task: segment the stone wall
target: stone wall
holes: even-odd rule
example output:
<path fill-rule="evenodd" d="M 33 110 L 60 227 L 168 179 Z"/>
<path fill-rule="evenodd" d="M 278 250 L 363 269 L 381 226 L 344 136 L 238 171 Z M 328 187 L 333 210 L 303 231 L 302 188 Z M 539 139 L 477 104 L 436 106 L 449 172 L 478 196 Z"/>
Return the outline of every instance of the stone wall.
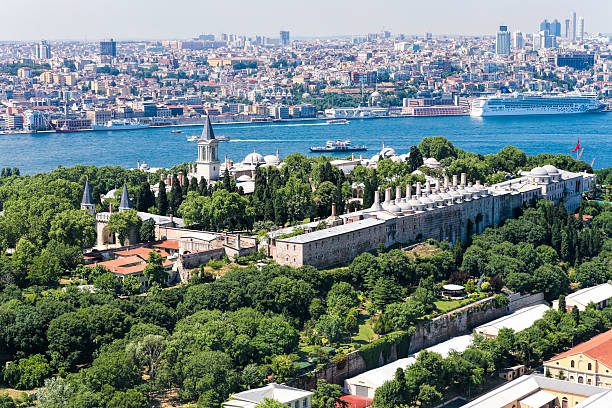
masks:
<path fill-rule="evenodd" d="M 409 353 L 413 354 L 425 348 L 430 347 L 456 336 L 467 334 L 475 327 L 489 322 L 523 307 L 529 306 L 538 303 L 542 303 L 544 298 L 542 293 L 524 295 L 516 294 L 510 295 L 510 302 L 505 306 L 497 307 L 492 297 L 484 299 L 431 320 L 419 322 L 410 343 Z M 340 385 L 344 385 L 344 380 L 348 379 L 367 371 L 366 363 L 357 350 L 347 355 L 345 361 L 339 364 L 331 362 L 320 370 L 307 373 L 287 382 L 288 385 L 309 390 L 315 387 L 318 379 L 324 379 L 328 382 Z M 397 346 L 393 345 L 387 361 L 380 357 L 379 366 L 395 361 L 397 357 Z"/>
<path fill-rule="evenodd" d="M 208 250 L 194 253 L 179 255 L 179 258 L 177 262 L 177 267 L 181 281 L 187 281 L 191 277 L 188 269 L 192 269 L 207 263 L 212 259 L 221 259 L 225 254 L 224 248 L 216 248 Z"/>

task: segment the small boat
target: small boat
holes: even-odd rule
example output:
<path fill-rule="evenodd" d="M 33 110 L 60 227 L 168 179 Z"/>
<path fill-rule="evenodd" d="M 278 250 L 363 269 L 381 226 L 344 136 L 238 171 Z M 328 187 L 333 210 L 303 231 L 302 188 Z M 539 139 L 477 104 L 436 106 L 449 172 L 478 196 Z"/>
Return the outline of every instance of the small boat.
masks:
<path fill-rule="evenodd" d="M 193 142 L 198 140 L 198 137 L 194 135 L 195 136 L 192 136 L 186 139 L 188 140 L 186 141 Z"/>
<path fill-rule="evenodd" d="M 310 147 L 310 152 L 347 152 L 366 151 L 367 147 L 364 145 L 352 145 L 349 140 L 342 141 L 338 140 L 336 141 L 327 141 L 326 146 L 314 146 Z"/>
<path fill-rule="evenodd" d="M 349 124 L 350 122 L 346 119 L 329 119 L 331 120 L 327 120 L 326 123 L 331 125 L 332 124 Z"/>
<path fill-rule="evenodd" d="M 216 139 L 220 141 L 230 141 L 230 137 L 225 135 L 219 135 L 214 137 L 216 138 Z"/>
<path fill-rule="evenodd" d="M 172 130 L 171 133 L 182 133 L 182 130 Z"/>

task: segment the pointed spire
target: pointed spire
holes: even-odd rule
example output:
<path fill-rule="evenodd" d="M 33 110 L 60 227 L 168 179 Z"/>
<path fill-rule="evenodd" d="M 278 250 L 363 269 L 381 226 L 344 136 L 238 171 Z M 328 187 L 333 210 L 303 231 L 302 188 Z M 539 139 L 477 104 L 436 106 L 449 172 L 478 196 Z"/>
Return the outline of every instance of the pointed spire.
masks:
<path fill-rule="evenodd" d="M 93 205 L 94 203 L 91 194 L 90 186 L 88 181 L 88 177 L 86 177 L 86 181 L 83 193 L 81 205 Z"/>
<path fill-rule="evenodd" d="M 133 209 L 129 196 L 126 183 L 124 182 L 122 194 L 120 202 L 119 209 L 121 211 Z"/>
<path fill-rule="evenodd" d="M 215 139 L 215 138 L 210 118 L 208 112 L 206 112 L 206 114 L 203 131 L 200 137 L 200 140 L 211 140 Z"/>

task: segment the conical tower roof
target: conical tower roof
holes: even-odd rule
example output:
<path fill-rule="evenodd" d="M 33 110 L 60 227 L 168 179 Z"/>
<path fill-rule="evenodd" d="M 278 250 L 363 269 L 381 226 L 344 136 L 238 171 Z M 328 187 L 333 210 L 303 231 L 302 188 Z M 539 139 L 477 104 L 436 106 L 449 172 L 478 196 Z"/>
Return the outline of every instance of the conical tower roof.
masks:
<path fill-rule="evenodd" d="M 81 204 L 86 205 L 94 205 L 94 204 L 91 193 L 90 186 L 88 182 L 88 178 L 87 178 L 83 193 L 82 200 Z"/>
<path fill-rule="evenodd" d="M 200 140 L 211 140 L 215 139 L 214 131 L 213 130 L 209 115 L 207 113 L 205 118 L 204 127 L 202 133 L 200 137 Z"/>
<path fill-rule="evenodd" d="M 119 210 L 126 210 L 133 209 L 131 201 L 129 197 L 129 196 L 126 184 L 124 182 L 123 189 L 121 199 L 120 201 Z"/>

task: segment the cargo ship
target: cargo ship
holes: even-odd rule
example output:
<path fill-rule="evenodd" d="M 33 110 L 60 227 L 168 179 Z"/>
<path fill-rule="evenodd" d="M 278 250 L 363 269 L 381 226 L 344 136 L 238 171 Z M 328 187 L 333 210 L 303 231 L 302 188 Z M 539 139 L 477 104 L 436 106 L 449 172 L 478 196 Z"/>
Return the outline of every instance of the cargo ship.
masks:
<path fill-rule="evenodd" d="M 128 130 L 132 130 L 149 128 L 149 125 L 141 124 L 135 121 L 121 120 L 111 120 L 105 125 L 92 125 L 92 130 L 97 131 Z"/>
<path fill-rule="evenodd" d="M 310 147 L 310 152 L 349 152 L 366 151 L 367 147 L 364 145 L 352 145 L 350 140 L 341 141 L 339 140 L 337 141 L 327 141 L 326 146 L 314 146 Z"/>

